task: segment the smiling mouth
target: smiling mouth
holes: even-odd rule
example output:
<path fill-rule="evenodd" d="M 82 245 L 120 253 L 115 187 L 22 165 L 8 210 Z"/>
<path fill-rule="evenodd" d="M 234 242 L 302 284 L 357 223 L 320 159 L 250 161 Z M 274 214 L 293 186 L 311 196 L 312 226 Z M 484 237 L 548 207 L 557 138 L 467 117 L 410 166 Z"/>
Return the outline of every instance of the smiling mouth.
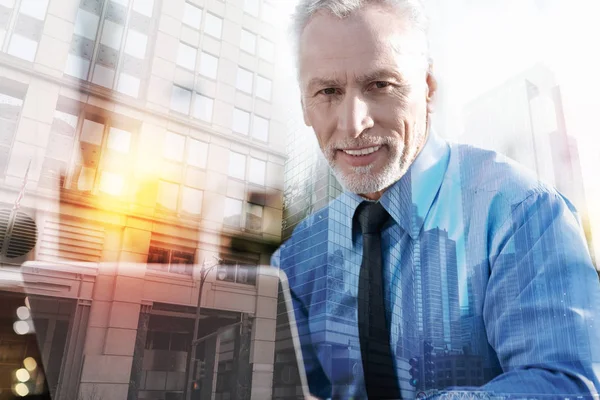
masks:
<path fill-rule="evenodd" d="M 346 154 L 353 156 L 363 156 L 368 155 L 374 153 L 379 150 L 382 146 L 380 144 L 379 146 L 375 146 L 361 149 L 353 149 L 355 150 L 347 149 L 339 149 L 342 151 Z"/>

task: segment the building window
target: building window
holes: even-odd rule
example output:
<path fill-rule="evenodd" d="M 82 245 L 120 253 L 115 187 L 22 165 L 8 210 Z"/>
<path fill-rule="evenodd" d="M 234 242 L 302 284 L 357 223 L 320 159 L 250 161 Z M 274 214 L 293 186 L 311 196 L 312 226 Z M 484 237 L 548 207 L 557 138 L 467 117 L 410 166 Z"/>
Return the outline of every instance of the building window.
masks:
<path fill-rule="evenodd" d="M 118 79 L 117 90 L 122 93 L 128 95 L 132 97 L 137 97 L 139 93 L 140 87 L 140 79 L 125 73 L 121 73 Z"/>
<path fill-rule="evenodd" d="M 94 7 L 94 9 L 89 11 L 79 8 L 76 17 L 74 28 L 74 34 L 80 37 L 85 38 L 92 40 L 95 40 L 96 38 L 98 28 L 101 9 L 98 7 Z"/>
<path fill-rule="evenodd" d="M 281 379 L 282 383 L 287 384 L 292 384 L 296 383 L 298 372 L 296 367 L 291 365 L 284 365 L 281 371 Z"/>
<path fill-rule="evenodd" d="M 243 28 L 241 32 L 240 49 L 245 51 L 251 54 L 255 54 L 256 52 L 256 44 L 257 40 L 256 35 L 244 29 Z"/>
<path fill-rule="evenodd" d="M 127 131 L 113 127 L 110 127 L 107 145 L 108 148 L 124 154 L 128 153 L 130 147 L 131 137 L 131 133 Z"/>
<path fill-rule="evenodd" d="M 171 249 L 164 247 L 159 244 L 152 243 L 149 249 L 147 261 L 148 265 L 148 269 L 187 275 L 192 275 L 195 256 L 195 250 L 182 248 L 175 249 Z"/>
<path fill-rule="evenodd" d="M 164 181 L 159 181 L 157 197 L 157 206 L 171 213 L 183 213 L 192 216 L 201 216 L 203 196 L 203 191 L 180 183 Z M 185 162 L 192 167 L 196 167 L 205 168 L 206 164 L 208 145 L 198 140 L 186 137 L 177 133 L 167 132 L 165 138 L 163 152 L 164 157 L 170 160 L 178 162 L 183 162 L 185 156 Z"/>
<path fill-rule="evenodd" d="M 246 156 L 232 151 L 230 152 L 229 165 L 228 172 L 229 176 L 239 179 L 244 180 L 245 178 L 246 160 Z"/>
<path fill-rule="evenodd" d="M 268 79 L 260 76 L 257 77 L 256 92 L 256 96 L 262 99 L 269 101 L 271 100 L 271 92 L 272 84 L 271 80 Z"/>
<path fill-rule="evenodd" d="M 100 184 L 99 189 L 103 192 L 114 196 L 118 196 L 122 193 L 124 185 L 124 177 L 120 174 L 112 172 L 107 171 L 103 171 L 100 178 Z"/>
<path fill-rule="evenodd" d="M 222 30 L 223 20 L 213 14 L 207 13 L 206 15 L 204 28 L 204 32 L 207 34 L 220 39 L 222 34 Z"/>
<path fill-rule="evenodd" d="M 93 83 L 135 98 L 139 97 L 143 82 L 149 73 L 150 58 L 148 49 L 149 37 L 156 29 L 156 20 L 153 16 L 154 12 L 154 0 L 135 0 L 130 7 L 126 1 L 109 0 L 105 2 L 82 0 L 77 12 L 71 46 L 64 73 L 82 80 L 89 80 Z"/>
<path fill-rule="evenodd" d="M 0 87 L 0 177 L 4 176 L 10 155 L 13 142 L 16 134 L 22 108 L 27 89 L 27 86 L 11 81 L 5 80 Z"/>
<path fill-rule="evenodd" d="M 182 21 L 184 24 L 189 26 L 197 30 L 200 28 L 202 16 L 202 9 L 199 8 L 191 4 L 186 2 L 184 8 L 183 16 Z"/>
<path fill-rule="evenodd" d="M 255 204 L 247 203 L 246 217 L 246 221 L 245 223 L 246 229 L 253 231 L 262 231 L 263 206 Z"/>
<path fill-rule="evenodd" d="M 236 282 L 238 283 L 250 285 L 256 285 L 256 265 L 237 265 L 236 274 Z"/>
<path fill-rule="evenodd" d="M 189 351 L 190 344 L 192 340 L 192 332 L 171 332 L 152 330 L 148 330 L 146 341 L 146 349 L 151 350 L 180 351 Z"/>
<path fill-rule="evenodd" d="M 274 62 L 275 55 L 275 51 L 274 44 L 268 40 L 263 38 L 261 38 L 259 44 L 259 57 L 265 60 L 270 62 Z"/>
<path fill-rule="evenodd" d="M 240 134 L 248 135 L 249 131 L 250 119 L 250 113 L 239 109 L 235 108 L 233 113 L 232 130 L 237 133 L 242 133 Z"/>
<path fill-rule="evenodd" d="M 187 162 L 190 166 L 201 168 L 206 168 L 206 164 L 208 155 L 208 144 L 204 142 L 194 139 L 190 138 L 188 143 Z"/>
<path fill-rule="evenodd" d="M 130 55 L 139 59 L 144 59 L 146 55 L 147 45 L 148 39 L 147 35 L 143 34 L 132 29 L 129 29 L 128 32 L 127 39 L 125 43 L 125 53 Z"/>
<path fill-rule="evenodd" d="M 217 275 L 217 280 L 221 281 L 230 282 L 235 282 L 236 274 L 236 265 L 229 262 L 224 261 L 223 263 L 218 266 Z"/>
<path fill-rule="evenodd" d="M 193 116 L 201 120 L 209 122 L 212 121 L 213 107 L 214 100 L 210 98 L 197 93 L 196 94 L 195 98 Z"/>
<path fill-rule="evenodd" d="M 183 161 L 183 157 L 185 146 L 185 137 L 179 134 L 171 132 L 167 132 L 165 136 L 165 140 L 163 150 L 163 156 L 170 160 L 179 162 Z"/>
<path fill-rule="evenodd" d="M 158 186 L 157 201 L 157 206 L 169 212 L 174 213 L 180 212 L 189 216 L 197 217 L 201 216 L 203 196 L 203 191 L 188 186 L 177 184 L 177 183 L 160 180 Z"/>
<path fill-rule="evenodd" d="M 218 70 L 218 58 L 208 53 L 202 52 L 200 56 L 200 61 L 199 72 L 200 74 L 209 78 L 216 79 Z"/>
<path fill-rule="evenodd" d="M 190 214 L 197 215 L 201 214 L 203 195 L 203 191 L 190 187 L 184 186 L 182 196 L 182 203 L 181 208 L 183 212 Z"/>
<path fill-rule="evenodd" d="M 256 115 L 253 115 L 252 130 L 252 137 L 253 137 L 262 141 L 268 141 L 269 121 L 266 119 Z"/>
<path fill-rule="evenodd" d="M 33 62 L 35 59 L 44 27 L 44 22 L 48 6 L 49 0 L 23 0 L 19 1 L 4 1 L 0 3 L 0 48 L 11 55 L 27 61 Z"/>
<path fill-rule="evenodd" d="M 79 116 L 81 122 L 76 122 L 77 105 L 73 104 L 71 100 L 60 100 L 55 115 L 51 137 L 53 144 L 47 148 L 46 156 L 56 161 L 62 161 L 57 155 L 58 151 L 66 153 L 64 160 L 72 154 L 68 147 L 72 142 L 69 136 L 75 129 L 79 129 L 79 138 L 78 149 L 67 177 L 66 186 L 71 189 L 95 194 L 97 190 L 115 196 L 122 195 L 125 188 L 130 163 L 133 138 L 133 134 L 140 122 L 131 121 L 127 122 L 121 117 L 117 118 L 101 116 L 84 112 Z M 45 160 L 54 165 L 50 160 Z"/>
<path fill-rule="evenodd" d="M 265 185 L 266 162 L 264 161 L 253 158 L 250 158 L 249 173 L 249 181 L 256 184 L 261 185 Z"/>
<path fill-rule="evenodd" d="M 238 67 L 237 73 L 236 84 L 236 88 L 243 91 L 248 93 L 252 93 L 253 81 L 253 73 L 250 71 L 240 67 Z"/>
<path fill-rule="evenodd" d="M 120 47 L 124 29 L 123 25 L 116 23 L 109 20 L 106 20 L 103 28 L 100 43 L 111 48 L 118 50 Z"/>
<path fill-rule="evenodd" d="M 182 42 L 179 43 L 176 63 L 180 66 L 190 70 L 195 70 L 197 54 L 197 49 Z"/>
<path fill-rule="evenodd" d="M 55 112 L 47 147 L 44 161 L 38 186 L 50 189 L 57 189 L 60 187 L 61 177 L 65 175 L 72 154 L 78 121 L 77 111 L 71 111 L 69 110 L 61 111 L 57 108 Z"/>
<path fill-rule="evenodd" d="M 249 285 L 256 285 L 256 264 L 243 264 L 230 260 L 224 260 L 222 264 L 218 266 L 217 279 L 220 281 L 232 282 Z"/>
<path fill-rule="evenodd" d="M 174 183 L 160 180 L 162 181 L 159 181 L 157 197 L 157 205 L 174 212 L 177 211 L 178 200 L 179 194 L 179 185 Z"/>
<path fill-rule="evenodd" d="M 190 111 L 190 106 L 192 94 L 190 90 L 174 85 L 172 90 L 170 107 L 171 109 L 180 113 L 188 115 Z"/>
<path fill-rule="evenodd" d="M 154 5 L 154 0 L 134 0 L 133 5 L 133 10 L 147 17 L 152 17 Z"/>
<path fill-rule="evenodd" d="M 27 15 L 42 21 L 45 19 L 46 12 L 48 5 L 49 0 L 22 0 L 20 6 L 20 14 Z M 9 0 L 8 3 L 12 3 Z"/>
<path fill-rule="evenodd" d="M 260 6 L 259 0 L 244 0 L 244 4 L 243 8 L 245 12 L 253 16 L 257 17 L 259 16 L 259 12 Z"/>
<path fill-rule="evenodd" d="M 266 22 L 272 24 L 274 24 L 277 20 L 277 16 L 275 8 L 270 4 L 267 2 L 263 2 L 261 12 L 261 19 Z"/>
<path fill-rule="evenodd" d="M 223 221 L 225 225 L 238 228 L 241 226 L 242 206 L 242 202 L 243 201 L 231 198 L 226 198 L 224 206 L 224 217 Z"/>

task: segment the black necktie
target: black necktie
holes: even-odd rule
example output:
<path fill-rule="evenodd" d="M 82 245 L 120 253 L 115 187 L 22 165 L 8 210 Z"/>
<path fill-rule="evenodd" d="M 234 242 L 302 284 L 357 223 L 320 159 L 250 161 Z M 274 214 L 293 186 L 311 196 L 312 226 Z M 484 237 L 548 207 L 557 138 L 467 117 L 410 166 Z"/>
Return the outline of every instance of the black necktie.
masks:
<path fill-rule="evenodd" d="M 355 219 L 360 227 L 363 238 L 363 254 L 359 280 L 358 303 L 358 317 L 359 337 L 366 390 L 369 399 L 401 399 L 397 376 L 390 346 L 390 331 L 386 316 L 382 274 L 383 264 L 382 260 L 381 229 L 390 216 L 380 203 L 364 202 L 359 205 L 355 215 Z"/>

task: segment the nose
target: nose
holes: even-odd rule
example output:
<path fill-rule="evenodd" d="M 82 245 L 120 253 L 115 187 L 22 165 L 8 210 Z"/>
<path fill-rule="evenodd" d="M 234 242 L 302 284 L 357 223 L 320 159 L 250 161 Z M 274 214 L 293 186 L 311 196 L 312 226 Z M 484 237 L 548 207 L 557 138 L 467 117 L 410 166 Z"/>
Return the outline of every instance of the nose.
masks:
<path fill-rule="evenodd" d="M 361 95 L 347 93 L 339 106 L 338 113 L 338 129 L 346 137 L 350 137 L 355 138 L 359 136 L 367 129 L 371 128 L 373 125 L 373 120 L 370 114 L 369 105 Z"/>

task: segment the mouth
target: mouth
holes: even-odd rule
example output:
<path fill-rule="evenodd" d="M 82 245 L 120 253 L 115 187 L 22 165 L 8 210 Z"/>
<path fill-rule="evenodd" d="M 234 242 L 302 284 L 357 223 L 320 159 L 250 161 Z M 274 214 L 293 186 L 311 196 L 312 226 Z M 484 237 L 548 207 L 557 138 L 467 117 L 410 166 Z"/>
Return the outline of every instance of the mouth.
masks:
<path fill-rule="evenodd" d="M 338 149 L 338 153 L 340 156 L 340 161 L 345 164 L 351 167 L 362 167 L 367 166 L 371 164 L 380 159 L 383 150 L 385 146 L 383 145 L 376 145 L 378 146 L 364 147 L 366 148 L 344 149 Z"/>
<path fill-rule="evenodd" d="M 366 148 L 358 149 L 339 149 L 344 153 L 354 157 L 365 156 L 376 152 L 383 146 L 379 145 L 381 146 L 375 146 Z"/>

